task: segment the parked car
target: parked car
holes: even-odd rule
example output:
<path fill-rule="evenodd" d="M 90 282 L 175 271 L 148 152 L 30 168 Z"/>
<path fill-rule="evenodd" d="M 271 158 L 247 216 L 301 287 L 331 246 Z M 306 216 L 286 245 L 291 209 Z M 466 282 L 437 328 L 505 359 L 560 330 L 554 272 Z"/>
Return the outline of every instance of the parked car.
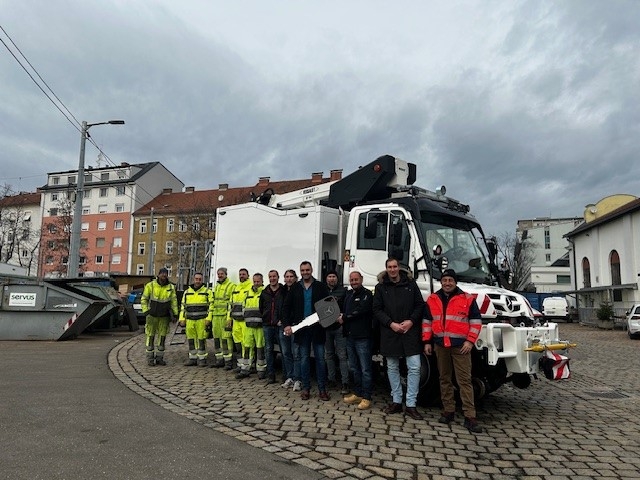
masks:
<path fill-rule="evenodd" d="M 145 324 L 146 320 L 145 316 L 141 312 L 141 297 L 144 289 L 135 289 L 130 292 L 127 299 L 129 303 L 133 308 L 136 314 L 138 320 L 138 324 Z"/>
<path fill-rule="evenodd" d="M 629 338 L 633 338 L 640 335 L 640 304 L 635 304 L 627 313 L 626 321 Z"/>
<path fill-rule="evenodd" d="M 546 319 L 561 319 L 566 321 L 570 323 L 572 320 L 569 315 L 569 308 L 567 300 L 563 297 L 548 297 L 543 300 L 543 304 L 542 313 Z"/>

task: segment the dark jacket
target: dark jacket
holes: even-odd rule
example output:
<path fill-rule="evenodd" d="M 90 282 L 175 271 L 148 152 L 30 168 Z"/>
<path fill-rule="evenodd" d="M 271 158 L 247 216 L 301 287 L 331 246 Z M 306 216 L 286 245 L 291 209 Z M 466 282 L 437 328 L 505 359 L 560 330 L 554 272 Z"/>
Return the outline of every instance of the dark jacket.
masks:
<path fill-rule="evenodd" d="M 376 285 L 373 300 L 373 306 L 374 318 L 380 323 L 380 353 L 385 356 L 400 357 L 420 354 L 423 350 L 423 344 L 421 338 L 422 320 L 425 302 L 415 281 L 405 272 L 401 270 L 399 283 L 392 283 L 385 272 L 379 276 L 380 282 Z M 407 333 L 403 334 L 394 332 L 390 327 L 391 323 L 401 323 L 407 319 L 412 320 L 413 326 Z"/>
<path fill-rule="evenodd" d="M 288 294 L 286 295 L 284 303 L 284 317 L 283 326 L 292 326 L 301 322 L 304 318 L 304 289 L 302 285 L 302 279 L 292 285 Z M 313 342 L 322 343 L 325 341 L 325 335 L 324 328 L 318 324 L 301 329 L 294 335 L 294 341 L 300 344 L 307 335 L 312 335 Z M 315 313 L 314 305 L 318 301 L 330 295 L 325 284 L 314 279 L 310 288 L 312 289 L 312 313 Z"/>
<path fill-rule="evenodd" d="M 330 295 L 334 296 L 337 302 L 341 312 L 344 312 L 344 304 L 345 296 L 347 292 L 347 287 L 339 285 L 332 289 L 327 286 L 328 291 Z M 327 330 L 336 330 L 342 326 L 338 323 L 335 324 L 327 328 Z"/>
<path fill-rule="evenodd" d="M 373 300 L 373 296 L 370 290 L 364 287 L 354 290 L 347 291 L 344 299 L 343 322 L 343 332 L 344 336 L 356 339 L 371 338 L 373 333 L 372 325 L 373 309 L 372 311 Z"/>
<path fill-rule="evenodd" d="M 283 313 L 284 301 L 287 292 L 283 285 L 279 284 L 279 288 L 273 292 L 270 285 L 266 286 L 261 293 L 259 303 L 260 312 L 261 312 L 263 320 L 263 326 L 277 326 L 278 322 L 282 322 L 283 318 Z"/>

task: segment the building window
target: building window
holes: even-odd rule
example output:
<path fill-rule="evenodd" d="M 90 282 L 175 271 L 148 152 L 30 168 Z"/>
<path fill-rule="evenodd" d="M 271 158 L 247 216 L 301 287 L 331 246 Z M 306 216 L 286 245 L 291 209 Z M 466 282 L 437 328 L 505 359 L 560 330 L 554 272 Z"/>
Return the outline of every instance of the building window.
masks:
<path fill-rule="evenodd" d="M 113 254 L 111 258 L 111 263 L 115 265 L 119 265 L 121 262 L 121 255 L 119 254 Z"/>
<path fill-rule="evenodd" d="M 51 178 L 52 182 L 52 185 L 59 185 L 59 177 L 53 177 Z"/>
<path fill-rule="evenodd" d="M 165 245 L 165 253 L 169 255 L 173 254 L 173 241 L 167 241 Z"/>
<path fill-rule="evenodd" d="M 67 183 L 70 184 L 75 184 L 76 182 L 76 176 L 74 175 L 72 175 L 67 177 Z"/>
<path fill-rule="evenodd" d="M 136 269 L 137 274 L 140 275 L 144 275 L 144 264 L 137 264 Z"/>
<path fill-rule="evenodd" d="M 125 195 L 125 187 L 124 185 L 120 185 L 115 187 L 116 189 L 116 196 L 121 196 Z"/>
<path fill-rule="evenodd" d="M 166 231 L 169 232 L 173 232 L 175 228 L 175 222 L 173 218 L 169 218 L 168 220 L 167 218 L 167 226 Z"/>
<path fill-rule="evenodd" d="M 570 275 L 557 275 L 556 282 L 556 283 L 561 284 L 570 284 L 571 280 L 571 279 Z"/>
<path fill-rule="evenodd" d="M 620 258 L 618 253 L 616 250 L 612 250 L 610 255 L 611 281 L 611 285 L 621 285 L 621 279 Z M 613 301 L 622 301 L 622 289 L 613 289 Z"/>
<path fill-rule="evenodd" d="M 88 231 L 89 229 L 89 222 L 83 222 L 81 225 L 81 231 Z"/>
<path fill-rule="evenodd" d="M 549 249 L 551 248 L 550 243 L 550 234 L 549 227 L 545 227 L 544 232 L 544 247 L 545 249 Z"/>
<path fill-rule="evenodd" d="M 99 230 L 106 230 L 106 222 L 104 221 L 99 221 L 97 224 L 98 231 Z"/>
<path fill-rule="evenodd" d="M 80 256 L 79 264 L 81 265 L 85 265 L 87 261 L 86 262 L 86 257 L 84 256 Z"/>
<path fill-rule="evenodd" d="M 172 275 L 172 265 L 170 264 L 166 264 L 165 263 L 164 268 L 166 268 L 168 272 L 168 277 L 171 277 Z"/>
<path fill-rule="evenodd" d="M 103 259 L 103 255 L 96 255 L 95 259 L 95 263 L 98 264 L 102 264 L 104 263 Z"/>
<path fill-rule="evenodd" d="M 158 221 L 157 219 L 154 219 L 152 225 L 152 231 L 153 233 L 157 233 Z"/>
<path fill-rule="evenodd" d="M 90 207 L 83 207 L 82 210 L 82 214 L 85 215 L 91 214 L 90 213 Z"/>
<path fill-rule="evenodd" d="M 102 172 L 101 175 L 101 181 L 108 181 L 109 179 L 109 172 Z"/>
<path fill-rule="evenodd" d="M 192 220 L 192 229 L 194 232 L 198 232 L 200 229 L 199 217 L 198 219 L 197 217 Z"/>
<path fill-rule="evenodd" d="M 63 256 L 61 260 L 63 265 L 67 265 L 68 263 L 68 256 Z"/>
<path fill-rule="evenodd" d="M 586 257 L 582 259 L 582 268 L 583 278 L 584 288 L 590 288 L 591 286 L 590 273 L 590 263 L 589 261 Z"/>
<path fill-rule="evenodd" d="M 117 203 L 115 206 L 115 211 L 118 213 L 124 212 L 124 204 L 122 203 Z"/>
<path fill-rule="evenodd" d="M 48 232 L 51 233 L 56 233 L 57 231 L 57 226 L 54 224 L 49 224 L 48 227 Z"/>
<path fill-rule="evenodd" d="M 107 213 L 107 205 L 105 204 L 101 204 L 98 209 L 98 213 Z"/>
<path fill-rule="evenodd" d="M 57 193 L 51 193 L 51 201 L 57 201 L 59 197 L 59 194 Z"/>
<path fill-rule="evenodd" d="M 29 251 L 27 249 L 23 249 L 21 253 L 21 255 L 23 258 L 27 258 L 29 255 Z"/>
<path fill-rule="evenodd" d="M 123 229 L 123 220 L 115 220 L 114 223 L 114 230 L 118 230 Z"/>
<path fill-rule="evenodd" d="M 138 245 L 138 255 L 144 255 L 145 253 L 145 242 L 139 242 Z"/>
<path fill-rule="evenodd" d="M 99 238 L 96 238 L 96 248 L 102 248 L 105 246 L 106 242 L 105 238 L 101 237 L 97 237 Z"/>
<path fill-rule="evenodd" d="M 99 189 L 101 190 L 100 191 L 99 196 L 102 197 L 107 197 L 108 195 L 108 187 L 103 187 Z"/>
<path fill-rule="evenodd" d="M 209 218 L 209 230 L 211 231 L 215 231 L 216 225 L 216 218 L 217 217 L 213 216 Z"/>
<path fill-rule="evenodd" d="M 546 254 L 545 256 L 545 260 L 548 262 L 552 261 L 551 260 L 551 254 Z"/>
<path fill-rule="evenodd" d="M 30 222 L 31 220 L 31 211 L 26 211 L 25 213 L 24 211 L 23 221 L 26 222 Z"/>
<path fill-rule="evenodd" d="M 53 256 L 47 256 L 45 262 L 48 265 L 52 265 L 54 261 L 54 260 Z"/>
<path fill-rule="evenodd" d="M 50 241 L 47 241 L 47 248 L 50 249 L 54 249 L 56 245 L 56 242 L 52 240 L 48 240 Z"/>
<path fill-rule="evenodd" d="M 122 237 L 114 237 L 113 240 L 113 247 L 116 248 L 121 248 L 122 246 Z"/>
<path fill-rule="evenodd" d="M 156 253 L 156 243 L 154 240 L 152 243 L 152 250 L 154 256 Z"/>
<path fill-rule="evenodd" d="M 179 223 L 179 232 L 186 232 L 187 230 L 187 224 L 185 223 L 181 220 Z"/>
<path fill-rule="evenodd" d="M 80 248 L 87 248 L 88 246 L 88 239 L 84 238 L 81 238 L 80 243 Z"/>
<path fill-rule="evenodd" d="M 86 189 L 82 191 L 84 192 L 83 193 L 82 197 L 86 199 L 90 198 L 91 196 L 91 189 Z"/>
<path fill-rule="evenodd" d="M 90 173 L 86 173 L 88 174 L 84 174 L 84 181 L 87 182 L 91 182 L 93 179 L 92 174 Z"/>
<path fill-rule="evenodd" d="M 147 220 L 140 220 L 139 225 L 139 233 L 143 234 L 147 232 Z"/>
<path fill-rule="evenodd" d="M 58 208 L 51 208 L 49 212 L 50 212 L 50 216 L 57 216 L 58 214 Z"/>

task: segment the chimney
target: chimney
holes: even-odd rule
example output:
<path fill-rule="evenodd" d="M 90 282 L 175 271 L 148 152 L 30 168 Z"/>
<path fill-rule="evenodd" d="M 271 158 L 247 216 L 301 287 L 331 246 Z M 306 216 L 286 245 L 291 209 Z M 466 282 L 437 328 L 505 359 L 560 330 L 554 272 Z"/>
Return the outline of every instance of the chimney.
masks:
<path fill-rule="evenodd" d="M 312 183 L 320 183 L 322 182 L 323 172 L 314 172 L 316 173 L 312 173 L 312 178 L 311 176 Z"/>
<path fill-rule="evenodd" d="M 129 167 L 130 165 L 129 163 L 125 162 L 121 162 L 121 167 Z"/>
<path fill-rule="evenodd" d="M 189 187 L 185 187 L 185 193 L 190 193 L 194 192 L 194 187 L 192 186 L 187 186 Z"/>
<path fill-rule="evenodd" d="M 171 194 L 172 192 L 172 188 L 163 188 L 162 193 L 163 194 Z"/>
<path fill-rule="evenodd" d="M 220 183 L 218 189 L 218 190 L 222 191 L 226 191 L 228 188 L 228 184 L 226 183 Z"/>
<path fill-rule="evenodd" d="M 337 169 L 335 170 L 331 170 L 330 173 L 330 181 L 333 181 L 342 179 L 342 169 Z"/>
<path fill-rule="evenodd" d="M 270 181 L 270 177 L 259 177 L 258 186 L 266 186 L 268 185 Z"/>

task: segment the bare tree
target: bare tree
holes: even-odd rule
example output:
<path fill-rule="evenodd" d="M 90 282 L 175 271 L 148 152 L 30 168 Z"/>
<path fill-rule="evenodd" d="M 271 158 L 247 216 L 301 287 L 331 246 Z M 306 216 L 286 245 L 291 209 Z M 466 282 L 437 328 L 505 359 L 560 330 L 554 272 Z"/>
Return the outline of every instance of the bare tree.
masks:
<path fill-rule="evenodd" d="M 41 256 L 43 264 L 43 272 L 60 276 L 66 276 L 68 271 L 69 254 L 73 219 L 72 215 L 74 206 L 72 201 L 67 198 L 57 200 L 56 207 L 50 210 L 51 216 L 42 224 L 42 237 Z M 86 243 L 83 238 L 80 245 L 80 260 L 79 271 L 84 271 L 85 264 L 82 260 L 86 247 Z"/>
<path fill-rule="evenodd" d="M 497 261 L 502 283 L 507 288 L 514 290 L 526 290 L 527 286 L 523 284 L 528 277 L 528 274 L 535 258 L 535 252 L 533 251 L 534 243 L 529 239 L 525 237 L 519 240 L 515 233 L 505 232 L 496 237 L 496 244 L 498 251 L 498 256 Z"/>
<path fill-rule="evenodd" d="M 5 184 L 0 189 L 0 262 L 26 267 L 29 275 L 35 262 L 40 239 L 39 231 L 32 227 L 30 216 L 21 196 L 15 195 L 10 185 Z"/>

